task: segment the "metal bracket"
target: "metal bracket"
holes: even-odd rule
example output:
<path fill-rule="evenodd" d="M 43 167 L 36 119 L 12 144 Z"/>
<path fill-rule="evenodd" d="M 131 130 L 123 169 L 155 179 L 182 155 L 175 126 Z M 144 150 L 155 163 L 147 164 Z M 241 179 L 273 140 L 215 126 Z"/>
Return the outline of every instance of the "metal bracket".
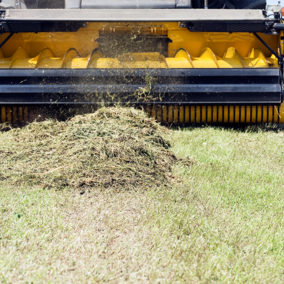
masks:
<path fill-rule="evenodd" d="M 1 36 L 4 32 L 4 23 L 2 22 L 0 22 L 0 34 Z"/>
<path fill-rule="evenodd" d="M 259 20 L 252 21 L 242 20 L 222 20 L 214 21 L 205 19 L 200 21 L 184 21 L 179 23 L 180 28 L 187 28 L 191 32 L 227 32 L 231 33 L 238 32 L 245 32 L 252 33 L 261 32 L 267 34 L 271 34 L 278 35 L 280 31 L 284 30 L 284 25 L 281 21 L 279 13 L 274 13 L 274 19 L 268 19 L 259 21 Z"/>
<path fill-rule="evenodd" d="M 0 10 L 0 34 L 1 36 L 4 32 L 4 25 L 5 21 L 3 20 L 5 17 L 6 11 L 4 10 Z"/>
<path fill-rule="evenodd" d="M 281 93 L 282 103 L 284 98 L 283 95 L 283 83 L 284 65 L 284 57 L 281 55 L 279 56 L 264 40 L 255 32 L 253 33 L 262 44 L 278 59 L 278 63 L 280 67 L 279 79 L 281 87 Z"/>
<path fill-rule="evenodd" d="M 20 33 L 31 32 L 35 33 L 42 32 L 77 32 L 80 28 L 84 28 L 88 26 L 88 23 L 84 21 L 43 21 L 39 20 L 35 21 L 31 19 L 30 20 L 14 21 L 5 18 L 5 10 L 0 10 L 0 34 L 7 33 Z"/>
<path fill-rule="evenodd" d="M 12 33 L 4 39 L 0 45 L 0 48 L 2 48 L 7 41 L 12 37 L 14 33 Z"/>
<path fill-rule="evenodd" d="M 270 20 L 264 21 L 210 21 L 203 20 L 205 21 L 194 21 L 180 22 L 179 25 L 182 28 L 187 28 L 191 32 L 227 32 L 231 33 L 236 32 L 257 32 L 270 33 L 271 27 L 274 23 L 274 22 Z"/>
<path fill-rule="evenodd" d="M 252 33 L 258 38 L 258 39 L 271 53 L 275 55 L 275 56 L 278 60 L 283 57 L 279 57 L 279 56 L 266 42 L 255 32 Z"/>
<path fill-rule="evenodd" d="M 0 19 L 4 19 L 6 14 L 6 10 L 0 10 Z"/>

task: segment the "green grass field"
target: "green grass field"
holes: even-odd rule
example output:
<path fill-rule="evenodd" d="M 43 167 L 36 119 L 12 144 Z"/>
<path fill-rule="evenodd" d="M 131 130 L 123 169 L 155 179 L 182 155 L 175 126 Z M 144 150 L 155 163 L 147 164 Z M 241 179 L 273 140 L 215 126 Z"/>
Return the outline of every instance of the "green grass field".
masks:
<path fill-rule="evenodd" d="M 171 138 L 174 152 L 181 157 L 189 157 L 196 161 L 192 167 L 176 167 L 175 172 L 182 181 L 173 188 L 165 190 L 153 189 L 146 192 L 125 191 L 121 192 L 94 190 L 83 195 L 76 191 L 67 190 L 63 191 L 47 190 L 36 188 L 19 188 L 12 185 L 0 185 L 0 283 L 95 283 L 99 282 L 118 283 L 124 282 L 135 283 L 284 283 L 284 277 L 284 142 L 284 131 L 245 131 L 206 127 L 172 131 Z"/>

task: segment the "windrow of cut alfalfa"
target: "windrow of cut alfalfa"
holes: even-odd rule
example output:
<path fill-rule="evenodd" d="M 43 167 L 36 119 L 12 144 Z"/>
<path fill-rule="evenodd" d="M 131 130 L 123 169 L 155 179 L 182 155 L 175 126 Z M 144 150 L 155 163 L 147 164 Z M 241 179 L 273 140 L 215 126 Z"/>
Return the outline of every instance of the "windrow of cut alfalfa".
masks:
<path fill-rule="evenodd" d="M 51 120 L 32 123 L 23 128 L 0 133 L 0 159 L 1 163 L 0 182 L 22 185 L 36 185 L 51 188 L 58 188 L 69 187 L 73 188 L 88 187 L 113 187 L 119 189 L 143 189 L 155 186 L 168 186 L 171 180 L 172 168 L 177 159 L 170 149 L 170 144 L 167 138 L 169 130 L 161 126 L 142 111 L 131 108 L 112 107 L 114 108 L 103 108 L 93 114 L 80 115 L 64 122 Z"/>

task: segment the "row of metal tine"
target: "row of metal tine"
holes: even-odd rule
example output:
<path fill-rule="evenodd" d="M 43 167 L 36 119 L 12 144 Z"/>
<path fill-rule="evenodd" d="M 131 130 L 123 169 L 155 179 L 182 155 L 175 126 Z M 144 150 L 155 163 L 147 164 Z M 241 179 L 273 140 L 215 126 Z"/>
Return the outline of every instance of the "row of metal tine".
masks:
<path fill-rule="evenodd" d="M 281 118 L 280 111 L 280 106 L 204 106 L 176 105 L 164 106 L 153 105 L 145 107 L 149 116 L 164 124 L 244 124 L 267 123 L 284 123 L 284 118 Z"/>
<path fill-rule="evenodd" d="M 282 119 L 280 113 L 280 106 L 202 106 L 180 105 L 150 105 L 141 107 L 148 113 L 149 117 L 152 117 L 163 124 L 215 124 L 236 124 L 273 123 L 281 123 Z M 6 123 L 22 125 L 37 120 L 41 120 L 44 118 L 41 108 L 36 106 L 0 106 L 0 123 Z M 54 110 L 49 110 L 49 112 L 53 118 L 57 110 L 55 107 Z M 81 111 L 73 112 L 75 114 L 81 114 L 85 111 L 82 108 Z"/>

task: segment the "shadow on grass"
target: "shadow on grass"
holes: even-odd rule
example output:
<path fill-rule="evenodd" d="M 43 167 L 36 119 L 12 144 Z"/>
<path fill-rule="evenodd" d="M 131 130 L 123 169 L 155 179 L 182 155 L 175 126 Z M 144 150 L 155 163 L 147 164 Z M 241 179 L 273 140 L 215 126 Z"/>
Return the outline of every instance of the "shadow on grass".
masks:
<path fill-rule="evenodd" d="M 243 133 L 252 133 L 269 132 L 273 132 L 277 133 L 283 131 L 284 131 L 284 125 L 280 124 L 240 124 L 209 124 L 211 125 L 205 124 L 187 124 L 179 126 L 177 125 L 171 124 L 173 125 L 163 125 L 165 126 L 172 130 L 181 130 L 192 131 L 196 129 L 197 128 L 211 128 L 223 130 L 228 131 L 233 131 Z"/>

